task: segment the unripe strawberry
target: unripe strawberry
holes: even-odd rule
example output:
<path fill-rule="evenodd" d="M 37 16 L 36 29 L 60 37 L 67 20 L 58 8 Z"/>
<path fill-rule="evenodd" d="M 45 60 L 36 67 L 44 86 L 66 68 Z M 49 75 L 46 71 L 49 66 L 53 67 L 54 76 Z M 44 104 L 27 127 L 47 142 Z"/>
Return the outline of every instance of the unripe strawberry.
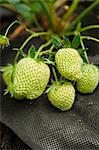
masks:
<path fill-rule="evenodd" d="M 14 70 L 14 66 L 10 64 L 6 65 L 8 66 L 2 67 L 1 67 L 0 71 L 4 72 L 3 73 L 3 79 L 6 85 L 9 85 L 12 80 L 10 79 L 12 79 L 12 75 Z"/>
<path fill-rule="evenodd" d="M 66 83 L 59 85 L 55 84 L 55 86 L 53 83 L 52 87 L 48 93 L 48 98 L 52 105 L 61 110 L 61 111 L 65 111 L 70 109 L 72 106 L 74 102 L 75 96 L 75 90 L 72 84 L 68 82 L 64 82 Z"/>
<path fill-rule="evenodd" d="M 15 92 L 13 87 L 13 83 L 12 78 L 13 78 L 13 74 L 15 67 L 13 65 L 9 64 L 7 66 L 3 67 L 1 67 L 0 71 L 3 72 L 3 79 L 7 87 L 7 89 L 5 89 L 5 93 L 3 94 L 7 94 L 9 92 L 11 95 L 11 97 L 15 97 L 17 99 L 23 99 L 24 97 L 20 95 L 19 95 L 16 93 Z"/>
<path fill-rule="evenodd" d="M 40 96 L 42 94 L 46 87 L 49 80 L 50 74 L 50 70 L 48 66 L 42 62 L 40 61 L 38 61 L 28 57 L 29 58 L 24 58 L 20 60 L 16 66 L 13 77 L 13 86 L 15 93 L 17 93 L 19 95 L 26 97 L 27 99 L 31 99 L 31 100 L 36 98 Z"/>
<path fill-rule="evenodd" d="M 72 48 L 62 48 L 61 50 L 60 48 L 56 54 L 55 58 L 56 64 L 56 66 L 60 74 L 67 79 L 76 81 L 80 79 L 82 77 L 81 66 L 83 62 L 83 61 L 78 52 L 76 52 L 78 51 Z"/>
<path fill-rule="evenodd" d="M 0 47 L 10 46 L 9 45 L 9 40 L 6 36 L 0 35 Z"/>
<path fill-rule="evenodd" d="M 99 80 L 98 68 L 94 65 L 90 64 L 84 64 L 82 67 L 82 72 L 83 76 L 82 77 L 77 83 L 77 90 L 82 93 L 92 93 L 94 91 L 98 84 Z"/>

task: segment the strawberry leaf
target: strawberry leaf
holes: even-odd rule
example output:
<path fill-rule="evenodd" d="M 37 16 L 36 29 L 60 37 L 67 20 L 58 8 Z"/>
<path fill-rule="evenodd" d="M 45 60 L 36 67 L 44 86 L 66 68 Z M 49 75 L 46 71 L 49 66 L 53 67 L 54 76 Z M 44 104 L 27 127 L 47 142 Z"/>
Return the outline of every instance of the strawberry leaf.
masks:
<path fill-rule="evenodd" d="M 34 58 L 36 50 L 36 49 L 33 44 L 29 49 L 28 54 L 29 57 Z"/>
<path fill-rule="evenodd" d="M 56 49 L 62 48 L 63 46 L 63 44 L 61 38 L 60 38 L 56 35 L 55 34 L 52 38 L 52 43 Z"/>
<path fill-rule="evenodd" d="M 78 34 L 77 36 L 76 34 L 72 41 L 72 47 L 76 49 L 77 48 L 80 46 L 80 35 Z"/>
<path fill-rule="evenodd" d="M 63 36 L 63 41 L 64 47 L 69 48 L 71 47 L 71 43 L 69 39 L 65 36 Z"/>

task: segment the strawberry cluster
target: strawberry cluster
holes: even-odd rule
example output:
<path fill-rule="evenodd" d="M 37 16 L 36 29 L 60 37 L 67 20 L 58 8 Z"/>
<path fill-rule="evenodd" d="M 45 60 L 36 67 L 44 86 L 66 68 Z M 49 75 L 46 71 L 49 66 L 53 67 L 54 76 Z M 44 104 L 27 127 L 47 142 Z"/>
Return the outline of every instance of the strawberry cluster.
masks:
<path fill-rule="evenodd" d="M 21 58 L 17 63 L 16 61 L 13 65 L 9 65 L 0 69 L 3 73 L 3 78 L 7 87 L 5 93 L 10 93 L 12 97 L 14 97 L 17 99 L 22 99 L 26 98 L 32 100 L 37 98 L 42 95 L 46 88 L 50 78 L 50 70 L 51 66 L 47 65 L 50 64 L 54 66 L 52 68 L 55 79 L 46 91 L 48 98 L 52 105 L 61 110 L 61 111 L 65 111 L 70 109 L 74 103 L 75 99 L 76 88 L 80 93 L 89 94 L 87 93 L 92 93 L 96 88 L 98 84 L 99 80 L 99 72 L 98 68 L 94 65 L 87 62 L 87 59 L 84 54 L 86 49 L 80 48 L 80 35 L 78 35 L 73 38 L 72 44 L 66 37 L 62 40 L 58 37 L 53 37 L 49 43 L 49 41 L 45 44 L 41 46 L 37 51 L 34 46 L 30 47 L 29 52 L 28 50 L 28 55 L 23 52 L 22 49 L 23 45 L 19 50 L 18 53 L 19 53 L 26 58 Z M 44 46 L 48 46 L 49 44 L 53 47 L 46 51 L 41 52 L 42 48 L 44 48 Z M 42 57 L 43 54 L 47 54 L 49 58 L 43 57 Z M 61 77 L 58 81 L 57 74 Z M 5 39 L 4 37 L 3 41 L 3 43 Z M 56 74 L 55 68 L 57 70 Z"/>

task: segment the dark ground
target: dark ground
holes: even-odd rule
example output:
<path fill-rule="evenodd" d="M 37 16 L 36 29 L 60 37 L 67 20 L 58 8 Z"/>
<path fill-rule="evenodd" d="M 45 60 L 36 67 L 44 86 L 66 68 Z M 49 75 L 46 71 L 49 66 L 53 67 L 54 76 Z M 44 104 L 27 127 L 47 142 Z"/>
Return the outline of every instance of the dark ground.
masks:
<path fill-rule="evenodd" d="M 1 127 L 0 131 L 1 129 L 0 136 L 0 150 L 31 150 L 24 142 L 20 140 L 18 136 L 7 127 L 3 124 L 1 122 L 0 124 L 0 129 Z"/>

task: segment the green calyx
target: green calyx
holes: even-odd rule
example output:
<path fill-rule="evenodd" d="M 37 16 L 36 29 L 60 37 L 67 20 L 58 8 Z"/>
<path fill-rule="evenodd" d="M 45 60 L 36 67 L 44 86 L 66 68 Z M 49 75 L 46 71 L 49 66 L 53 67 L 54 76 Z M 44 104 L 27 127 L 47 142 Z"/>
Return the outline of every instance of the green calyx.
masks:
<path fill-rule="evenodd" d="M 9 40 L 6 36 L 0 35 L 0 47 L 4 48 L 6 45 L 6 47 L 10 45 L 9 42 Z"/>

